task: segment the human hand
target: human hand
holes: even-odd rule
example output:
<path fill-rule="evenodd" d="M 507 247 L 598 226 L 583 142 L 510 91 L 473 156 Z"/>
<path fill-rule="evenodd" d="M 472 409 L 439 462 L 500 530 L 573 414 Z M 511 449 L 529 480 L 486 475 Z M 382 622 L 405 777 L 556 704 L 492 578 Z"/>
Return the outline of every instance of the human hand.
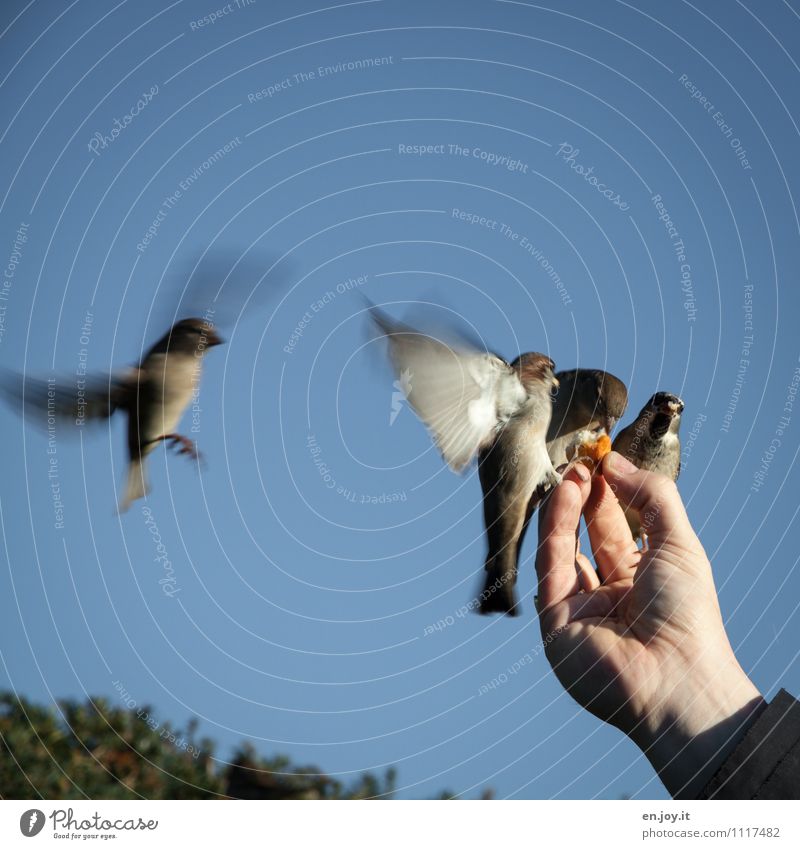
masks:
<path fill-rule="evenodd" d="M 667 477 L 639 469 L 613 451 L 603 460 L 602 473 L 592 477 L 581 463 L 569 468 L 562 483 L 539 510 L 539 542 L 536 565 L 539 581 L 540 622 L 548 659 L 560 681 L 578 703 L 630 736 L 647 756 L 673 797 L 694 799 L 725 760 L 764 701 L 737 662 L 725 632 L 708 558 L 691 526 L 676 487 Z M 640 513 L 649 548 L 641 552 L 632 537 L 617 496 Z M 581 512 L 584 516 L 598 572 L 576 548 Z"/>

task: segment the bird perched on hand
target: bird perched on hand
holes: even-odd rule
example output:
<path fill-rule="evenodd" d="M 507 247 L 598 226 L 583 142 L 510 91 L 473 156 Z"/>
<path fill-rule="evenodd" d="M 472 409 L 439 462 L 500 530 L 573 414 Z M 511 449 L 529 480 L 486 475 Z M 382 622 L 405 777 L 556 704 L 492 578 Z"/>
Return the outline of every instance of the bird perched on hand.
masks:
<path fill-rule="evenodd" d="M 540 353 L 524 353 L 510 364 L 497 355 L 483 351 L 463 338 L 450 345 L 393 320 L 374 307 L 369 310 L 378 328 L 388 340 L 391 360 L 411 406 L 430 431 L 447 464 L 456 472 L 462 472 L 474 458 L 478 458 L 488 545 L 485 585 L 480 597 L 480 613 L 498 612 L 518 615 L 515 586 L 520 548 L 530 516 L 530 498 L 539 486 L 556 486 L 561 480 L 547 453 L 545 439 L 552 412 L 552 392 L 557 386 L 552 359 Z"/>
<path fill-rule="evenodd" d="M 568 462 L 567 449 L 579 431 L 604 429 L 610 435 L 616 423 L 623 415 L 627 406 L 628 396 L 625 384 L 615 376 L 602 370 L 584 369 L 557 372 L 556 377 L 560 385 L 555 399 L 552 417 L 547 434 L 547 450 L 553 465 L 557 467 Z"/>
<path fill-rule="evenodd" d="M 640 412 L 636 420 L 621 431 L 613 442 L 613 450 L 621 454 L 639 468 L 661 473 L 676 481 L 679 475 L 681 450 L 679 435 L 681 416 L 685 403 L 676 395 L 664 392 L 654 394 Z M 639 514 L 623 504 L 628 522 L 635 540 L 641 539 L 645 543 L 645 536 Z"/>
<path fill-rule="evenodd" d="M 198 389 L 202 368 L 202 360 L 208 348 L 223 343 L 210 322 L 196 318 L 188 318 L 177 322 L 146 354 L 138 366 L 119 374 L 87 377 L 67 388 L 59 387 L 53 382 L 13 375 L 3 377 L 0 386 L 6 395 L 40 416 L 44 413 L 72 420 L 78 427 L 91 420 L 106 419 L 118 410 L 128 417 L 128 448 L 129 460 L 127 478 L 118 508 L 120 512 L 127 510 L 131 503 L 149 492 L 144 460 L 160 442 L 168 442 L 179 448 L 179 453 L 198 457 L 193 441 L 176 432 L 176 427 Z"/>

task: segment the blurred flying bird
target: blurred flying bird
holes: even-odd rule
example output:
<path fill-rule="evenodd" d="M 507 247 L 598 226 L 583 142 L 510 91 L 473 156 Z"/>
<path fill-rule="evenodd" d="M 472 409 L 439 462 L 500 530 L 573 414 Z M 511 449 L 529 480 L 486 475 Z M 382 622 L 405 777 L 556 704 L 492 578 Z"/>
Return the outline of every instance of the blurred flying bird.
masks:
<path fill-rule="evenodd" d="M 52 415 L 80 426 L 89 421 L 107 419 L 118 410 L 128 417 L 128 449 L 129 461 L 126 481 L 118 508 L 121 513 L 127 510 L 131 503 L 149 492 L 144 460 L 160 442 L 168 442 L 179 448 L 179 452 L 197 458 L 195 444 L 175 430 L 199 386 L 203 358 L 207 349 L 223 342 L 209 321 L 197 318 L 179 320 L 146 354 L 139 365 L 119 374 L 72 379 L 68 388 L 52 380 L 48 381 L 5 372 L 0 379 L 0 389 L 15 406 L 22 404 L 35 423 Z"/>
<path fill-rule="evenodd" d="M 497 355 L 482 350 L 462 336 L 451 345 L 392 319 L 373 306 L 369 311 L 380 332 L 388 339 L 390 356 L 396 375 L 406 389 L 408 402 L 426 426 L 448 465 L 458 473 L 478 457 L 488 548 L 484 589 L 480 595 L 480 612 L 519 613 L 515 590 L 519 553 L 530 516 L 530 499 L 538 487 L 557 485 L 561 480 L 547 453 L 545 439 L 552 412 L 552 391 L 558 386 L 552 360 L 541 353 L 523 353 L 510 364 Z"/>
<path fill-rule="evenodd" d="M 621 454 L 639 468 L 661 473 L 676 481 L 680 472 L 681 447 L 678 433 L 685 403 L 676 395 L 664 392 L 658 392 L 652 396 L 634 421 L 620 432 L 613 443 L 613 450 Z M 639 513 L 623 505 L 633 537 L 646 542 Z"/>

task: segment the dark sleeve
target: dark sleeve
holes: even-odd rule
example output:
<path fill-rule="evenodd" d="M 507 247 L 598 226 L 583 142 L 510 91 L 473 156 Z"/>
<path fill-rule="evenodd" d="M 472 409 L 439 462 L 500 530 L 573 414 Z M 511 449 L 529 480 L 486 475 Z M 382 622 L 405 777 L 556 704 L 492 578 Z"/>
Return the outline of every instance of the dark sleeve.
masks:
<path fill-rule="evenodd" d="M 761 711 L 741 741 L 708 784 L 698 798 L 703 799 L 800 799 L 800 702 L 782 689 L 772 702 Z"/>

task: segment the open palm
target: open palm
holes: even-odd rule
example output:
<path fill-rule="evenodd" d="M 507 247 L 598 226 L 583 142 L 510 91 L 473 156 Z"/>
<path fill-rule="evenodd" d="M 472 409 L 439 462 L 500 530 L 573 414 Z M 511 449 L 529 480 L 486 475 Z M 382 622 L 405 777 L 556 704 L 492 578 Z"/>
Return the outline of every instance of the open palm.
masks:
<path fill-rule="evenodd" d="M 577 702 L 601 719 L 616 726 L 644 746 L 651 747 L 677 727 L 685 739 L 703 732 L 758 694 L 738 666 L 725 633 L 709 562 L 688 520 L 674 483 L 665 477 L 634 469 L 621 477 L 606 460 L 602 473 L 590 478 L 584 466 L 573 466 L 540 510 L 537 564 L 541 629 L 548 659 L 560 681 Z M 615 491 L 639 512 L 648 533 L 648 549 L 642 552 L 635 544 Z M 584 515 L 597 572 L 577 547 L 580 515 Z"/>

